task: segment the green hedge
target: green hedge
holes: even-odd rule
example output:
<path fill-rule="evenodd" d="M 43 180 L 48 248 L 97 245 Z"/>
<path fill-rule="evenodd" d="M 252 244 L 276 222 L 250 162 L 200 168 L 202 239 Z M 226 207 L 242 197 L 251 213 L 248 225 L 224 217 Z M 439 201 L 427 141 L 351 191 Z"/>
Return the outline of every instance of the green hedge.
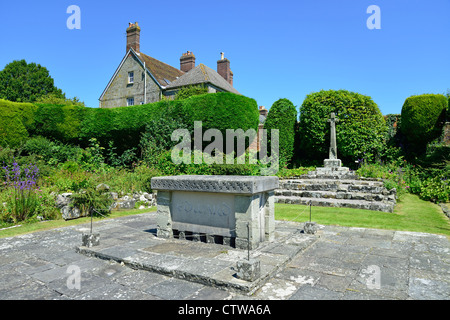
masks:
<path fill-rule="evenodd" d="M 189 128 L 193 128 L 193 121 L 203 121 L 203 129 L 216 128 L 224 132 L 225 129 L 240 129 L 246 130 L 250 128 L 257 129 L 259 115 L 256 101 L 249 98 L 231 93 L 217 93 L 194 96 L 187 99 L 175 101 L 165 100 L 151 104 L 107 109 L 42 104 L 14 103 L 0 99 L 0 145 L 4 147 L 18 147 L 30 136 L 40 136 L 65 143 L 78 144 L 84 147 L 89 145 L 89 139 L 96 138 L 105 148 L 111 140 L 121 151 L 138 146 L 142 134 L 150 121 L 159 119 L 164 116 L 180 120 Z"/>
<path fill-rule="evenodd" d="M 287 99 L 278 99 L 271 107 L 264 125 L 264 129 L 270 130 L 271 129 L 279 129 L 279 149 L 280 157 L 284 162 L 289 163 L 293 157 L 294 151 L 295 129 L 297 121 L 297 110 L 293 103 Z"/>
<path fill-rule="evenodd" d="M 372 99 L 368 96 L 344 90 L 323 90 L 307 95 L 300 109 L 300 145 L 302 157 L 313 160 L 322 160 L 328 158 L 330 142 L 330 125 L 327 121 L 330 117 L 331 112 L 335 112 L 339 120 L 336 125 L 336 133 L 338 157 L 349 165 L 360 159 L 373 160 L 374 156 L 379 154 L 384 148 L 387 130 L 386 123 L 378 107 Z"/>
<path fill-rule="evenodd" d="M 194 121 L 202 121 L 203 130 L 214 128 L 220 130 L 224 135 L 226 129 L 241 129 L 245 131 L 249 129 L 257 130 L 259 122 L 259 113 L 256 101 L 253 99 L 231 93 L 219 92 L 221 93 L 199 95 L 190 97 L 181 101 L 183 113 L 186 115 L 186 122 L 191 123 Z"/>
<path fill-rule="evenodd" d="M 0 146 L 7 146 L 14 148 L 19 146 L 24 143 L 29 136 L 29 130 L 32 130 L 34 125 L 33 114 L 36 108 L 32 103 L 20 103 L 12 102 L 0 99 Z"/>
<path fill-rule="evenodd" d="M 443 125 L 445 121 L 447 106 L 448 108 L 448 99 L 444 95 L 438 94 L 425 94 L 408 97 L 405 101 L 402 108 L 401 115 L 402 120 L 400 130 L 406 138 L 408 143 L 408 151 L 416 153 L 423 153 L 426 149 L 426 144 L 439 137 L 442 132 Z"/>

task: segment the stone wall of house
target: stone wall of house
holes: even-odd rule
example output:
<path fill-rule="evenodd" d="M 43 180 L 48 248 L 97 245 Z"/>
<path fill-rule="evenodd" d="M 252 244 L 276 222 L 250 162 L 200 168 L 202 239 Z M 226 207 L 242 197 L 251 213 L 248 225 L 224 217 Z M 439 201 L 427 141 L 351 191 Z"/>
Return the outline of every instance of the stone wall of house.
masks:
<path fill-rule="evenodd" d="M 119 107 L 127 105 L 127 98 L 134 98 L 134 105 L 140 105 L 144 100 L 144 70 L 142 66 L 136 58 L 130 54 L 125 61 L 116 75 L 100 103 L 100 107 L 105 108 Z M 160 100 L 160 89 L 156 82 L 147 73 L 147 78 L 146 82 L 147 92 L 146 103 L 152 103 Z M 134 84 L 128 84 L 128 72 L 132 71 L 134 72 Z"/>

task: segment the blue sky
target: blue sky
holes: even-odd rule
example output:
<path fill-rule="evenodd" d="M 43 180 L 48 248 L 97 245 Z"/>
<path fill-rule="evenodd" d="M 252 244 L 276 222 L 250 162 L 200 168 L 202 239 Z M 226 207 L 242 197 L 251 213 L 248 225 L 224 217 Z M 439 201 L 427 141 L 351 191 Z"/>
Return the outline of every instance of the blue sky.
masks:
<path fill-rule="evenodd" d="M 222 51 L 230 61 L 236 89 L 268 108 L 279 98 L 288 98 L 297 106 L 301 105 L 307 94 L 325 89 L 344 89 L 371 96 L 383 114 L 400 113 L 404 100 L 411 95 L 427 93 L 446 93 L 450 86 L 450 0 L 315 0 L 267 1 L 263 0 L 191 1 L 87 1 L 81 0 L 27 1 L 2 1 L 0 5 L 0 69 L 13 60 L 25 59 L 28 63 L 35 62 L 47 67 L 57 86 L 70 98 L 76 96 L 90 107 L 98 107 L 98 99 L 125 54 L 127 23 L 137 21 L 141 27 L 141 51 L 153 57 L 178 68 L 182 52 L 191 51 L 196 55 L 196 63 L 203 63 L 214 69 Z M 71 15 L 65 12 L 71 4 L 81 8 L 81 30 L 68 30 L 66 22 Z M 380 7 L 381 29 L 370 30 L 365 23 L 372 14 L 366 12 L 370 4 Z"/>

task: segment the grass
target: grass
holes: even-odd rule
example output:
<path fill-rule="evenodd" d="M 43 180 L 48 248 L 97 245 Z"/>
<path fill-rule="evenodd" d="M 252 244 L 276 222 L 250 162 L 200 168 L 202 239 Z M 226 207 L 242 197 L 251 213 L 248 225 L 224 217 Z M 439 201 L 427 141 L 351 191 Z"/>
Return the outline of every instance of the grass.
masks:
<path fill-rule="evenodd" d="M 388 213 L 358 209 L 323 207 L 311 207 L 311 220 L 324 225 L 333 225 L 355 227 L 410 231 L 430 233 L 445 235 L 450 238 L 450 224 L 449 220 L 442 212 L 441 208 L 436 204 L 426 201 L 421 200 L 418 196 L 410 194 L 405 194 L 397 204 L 393 213 Z M 275 204 L 275 219 L 280 220 L 292 220 L 300 222 L 309 221 L 309 206 L 305 206 L 286 204 Z"/>
<path fill-rule="evenodd" d="M 15 236 L 34 232 L 47 230 L 57 228 L 70 226 L 77 225 L 85 223 L 90 223 L 91 219 L 90 217 L 85 217 L 77 219 L 64 221 L 63 219 L 46 221 L 43 222 L 25 223 L 15 227 L 0 230 L 0 238 L 11 237 Z M 140 209 L 113 211 L 106 218 L 102 217 L 94 217 L 92 221 L 98 221 L 126 216 L 139 214 L 142 213 L 156 211 L 156 207 L 153 207 L 149 209 Z"/>

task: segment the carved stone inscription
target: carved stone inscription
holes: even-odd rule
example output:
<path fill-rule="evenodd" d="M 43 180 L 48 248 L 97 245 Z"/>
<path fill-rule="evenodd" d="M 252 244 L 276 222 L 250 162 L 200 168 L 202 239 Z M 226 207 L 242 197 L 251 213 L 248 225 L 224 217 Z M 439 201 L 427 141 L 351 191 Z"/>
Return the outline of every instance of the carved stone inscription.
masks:
<path fill-rule="evenodd" d="M 211 193 L 185 192 L 173 192 L 172 197 L 172 206 L 171 210 L 173 222 L 192 224 L 202 226 L 231 229 L 235 229 L 235 216 L 234 195 Z"/>

